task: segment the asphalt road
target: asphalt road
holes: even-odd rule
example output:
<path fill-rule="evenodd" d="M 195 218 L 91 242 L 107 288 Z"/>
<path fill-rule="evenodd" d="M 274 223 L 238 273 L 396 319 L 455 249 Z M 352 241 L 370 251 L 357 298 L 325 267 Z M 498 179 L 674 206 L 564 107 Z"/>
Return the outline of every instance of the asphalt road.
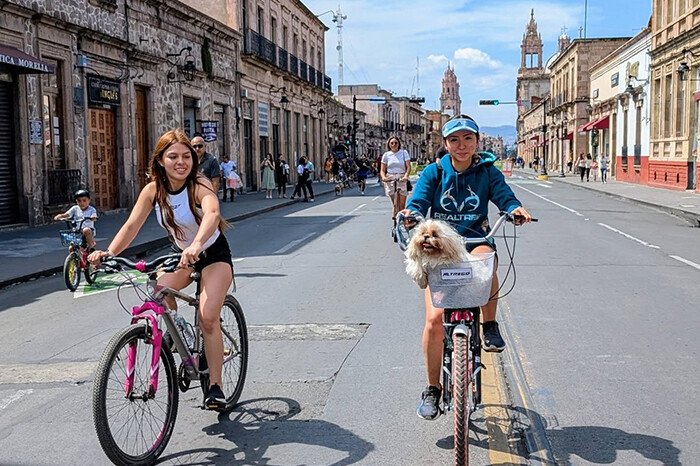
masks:
<path fill-rule="evenodd" d="M 511 346 L 488 365 L 489 383 L 485 384 L 486 409 L 475 412 L 472 464 L 536 464 L 550 455 L 563 464 L 693 464 L 700 453 L 694 434 L 699 423 L 700 397 L 696 362 L 700 344 L 694 336 L 700 324 L 697 312 L 700 248 L 696 248 L 700 230 L 674 217 L 561 184 L 514 177 L 514 191 L 541 222 L 521 228 L 516 245 L 517 286 L 501 303 L 499 315 Z M 347 190 L 345 196 L 319 198 L 315 204 L 296 205 L 240 222 L 227 233 L 236 261 L 237 296 L 245 311 L 251 335 L 249 374 L 239 408 L 222 417 L 193 407 L 200 401 L 196 390 L 182 394 L 175 433 L 163 456 L 163 464 L 346 465 L 451 464 L 452 424 L 448 417 L 425 423 L 414 414 L 425 379 L 420 341 L 423 322 L 422 294 L 402 272 L 402 256 L 389 237 L 389 202 L 373 184 L 365 197 Z M 129 320 L 119 308 L 114 290 L 71 294 L 64 289 L 60 276 L 19 285 L 0 293 L 0 464 L 37 465 L 107 464 L 92 428 L 91 393 L 94 367 L 109 338 Z M 508 253 L 502 240 L 498 244 L 503 276 Z M 127 292 L 120 295 L 126 305 L 136 304 L 136 297 Z"/>

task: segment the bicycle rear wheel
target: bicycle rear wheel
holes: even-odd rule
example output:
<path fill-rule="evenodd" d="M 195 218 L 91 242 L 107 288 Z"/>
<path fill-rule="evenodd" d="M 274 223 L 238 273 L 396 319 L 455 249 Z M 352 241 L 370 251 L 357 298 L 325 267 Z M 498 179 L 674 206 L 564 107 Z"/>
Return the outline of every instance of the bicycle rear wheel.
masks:
<path fill-rule="evenodd" d="M 455 461 L 455 466 L 468 466 L 469 462 L 469 450 L 468 446 L 469 438 L 469 423 L 470 413 L 469 404 L 470 400 L 469 347 L 469 339 L 466 335 L 454 333 L 452 339 L 454 348 L 453 351 L 453 385 L 454 439 Z"/>
<path fill-rule="evenodd" d="M 141 465 L 152 464 L 162 453 L 170 440 L 176 420 L 179 396 L 175 363 L 172 353 L 166 345 L 161 346 L 157 392 L 149 396 L 149 381 L 153 346 L 145 324 L 139 323 L 123 329 L 110 340 L 98 364 L 93 392 L 93 418 L 96 432 L 102 449 L 113 463 L 119 465 Z M 135 345 L 134 383 L 130 395 L 125 394 L 128 352 L 131 345 Z"/>
<path fill-rule="evenodd" d="M 223 394 L 227 395 L 226 406 L 222 411 L 227 412 L 234 408 L 240 396 L 244 386 L 247 371 L 248 353 L 248 340 L 246 323 L 242 308 L 236 299 L 231 295 L 227 295 L 222 306 L 221 317 L 221 325 L 224 347 L 224 361 L 222 369 Z"/>
<path fill-rule="evenodd" d="M 79 259 L 77 253 L 71 252 L 66 258 L 64 262 L 63 271 L 64 281 L 68 289 L 73 292 L 77 289 L 79 285 L 81 272 L 79 264 Z"/>

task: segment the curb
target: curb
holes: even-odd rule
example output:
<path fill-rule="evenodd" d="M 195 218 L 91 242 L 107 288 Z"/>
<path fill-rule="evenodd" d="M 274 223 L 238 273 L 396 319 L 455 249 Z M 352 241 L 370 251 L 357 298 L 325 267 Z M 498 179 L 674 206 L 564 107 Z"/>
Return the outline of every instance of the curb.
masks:
<path fill-rule="evenodd" d="M 132 257 L 140 257 L 152 250 L 162 248 L 171 244 L 166 235 L 162 237 L 131 246 L 121 253 L 123 256 Z M 0 290 L 4 289 L 13 285 L 50 276 L 62 272 L 64 265 L 60 265 L 5 280 L 0 281 Z M 286 200 L 288 201 L 243 213 L 224 219 L 232 223 L 266 213 L 297 203 L 301 203 L 302 199 Z M 315 198 L 335 192 L 331 190 L 326 192 L 319 192 L 315 193 Z"/>
<path fill-rule="evenodd" d="M 700 227 L 700 214 L 699 214 L 681 209 L 654 203 L 615 193 L 608 192 L 587 187 L 586 185 L 581 185 L 563 182 L 573 187 L 599 193 L 615 199 L 629 201 L 634 203 L 666 212 L 681 218 L 689 222 L 695 227 Z M 550 178 L 550 180 L 558 180 L 555 178 Z"/>

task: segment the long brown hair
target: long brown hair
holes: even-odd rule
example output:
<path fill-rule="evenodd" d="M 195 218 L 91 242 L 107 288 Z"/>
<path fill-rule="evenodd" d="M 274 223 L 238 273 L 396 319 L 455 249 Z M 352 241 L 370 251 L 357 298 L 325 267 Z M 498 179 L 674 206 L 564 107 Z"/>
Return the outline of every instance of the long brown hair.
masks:
<path fill-rule="evenodd" d="M 168 199 L 168 191 L 172 191 L 165 169 L 161 164 L 163 156 L 169 147 L 177 143 L 183 144 L 189 149 L 192 159 L 192 168 L 185 181 L 185 189 L 187 190 L 189 207 L 198 225 L 200 225 L 202 216 L 197 209 L 195 193 L 195 187 L 198 185 L 213 192 L 211 188 L 202 182 L 206 177 L 198 172 L 199 159 L 187 136 L 179 127 L 165 133 L 160 137 L 156 145 L 149 169 L 149 178 L 155 181 L 156 185 L 155 202 L 157 202 L 161 211 L 162 219 L 169 233 L 174 231 L 176 239 L 185 240 L 184 231 L 175 223 L 173 211 Z M 219 222 L 219 230 L 222 231 L 228 227 L 228 223 L 220 217 Z"/>

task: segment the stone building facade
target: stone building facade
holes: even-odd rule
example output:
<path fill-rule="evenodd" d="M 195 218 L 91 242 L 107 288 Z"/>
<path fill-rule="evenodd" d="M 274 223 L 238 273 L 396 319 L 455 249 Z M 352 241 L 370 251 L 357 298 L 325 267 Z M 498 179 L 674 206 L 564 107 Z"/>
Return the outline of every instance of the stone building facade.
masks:
<path fill-rule="evenodd" d="M 81 187 L 91 190 L 94 205 L 102 212 L 132 206 L 146 179 L 149 158 L 160 134 L 171 128 L 181 127 L 191 135 L 200 130 L 210 141 L 208 150 L 218 156 L 227 154 L 236 159 L 239 142 L 237 124 L 239 64 L 241 36 L 236 30 L 180 2 L 160 0 L 68 0 L 49 2 L 11 0 L 0 5 L 0 45 L 12 54 L 25 53 L 50 66 L 53 72 L 42 74 L 26 74 L 5 60 L 0 68 L 0 100 L 6 97 L 5 115 L 13 125 L 8 142 L 13 152 L 0 155 L 15 164 L 15 196 L 2 201 L 3 209 L 10 212 L 0 223 L 36 225 L 45 222 L 49 216 L 73 203 L 72 192 Z"/>
<path fill-rule="evenodd" d="M 241 31 L 243 38 L 240 85 L 241 115 L 240 129 L 241 137 L 239 149 L 242 161 L 242 177 L 250 188 L 257 189 L 261 176 L 259 166 L 265 154 L 282 154 L 290 164 L 294 164 L 303 156 L 315 163 L 317 180 L 322 173 L 323 160 L 330 150 L 326 120 L 326 101 L 332 97 L 331 79 L 325 75 L 325 32 L 329 29 L 301 1 L 291 0 L 284 1 L 272 0 L 255 1 L 249 0 L 227 0 L 226 4 L 236 4 L 236 11 L 229 16 L 237 21 L 231 26 Z"/>
<path fill-rule="evenodd" d="M 651 22 L 651 128 L 648 179 L 648 185 L 678 190 L 693 189 L 700 192 L 698 180 L 700 169 L 698 165 L 698 120 L 700 101 L 700 0 L 654 0 Z"/>

